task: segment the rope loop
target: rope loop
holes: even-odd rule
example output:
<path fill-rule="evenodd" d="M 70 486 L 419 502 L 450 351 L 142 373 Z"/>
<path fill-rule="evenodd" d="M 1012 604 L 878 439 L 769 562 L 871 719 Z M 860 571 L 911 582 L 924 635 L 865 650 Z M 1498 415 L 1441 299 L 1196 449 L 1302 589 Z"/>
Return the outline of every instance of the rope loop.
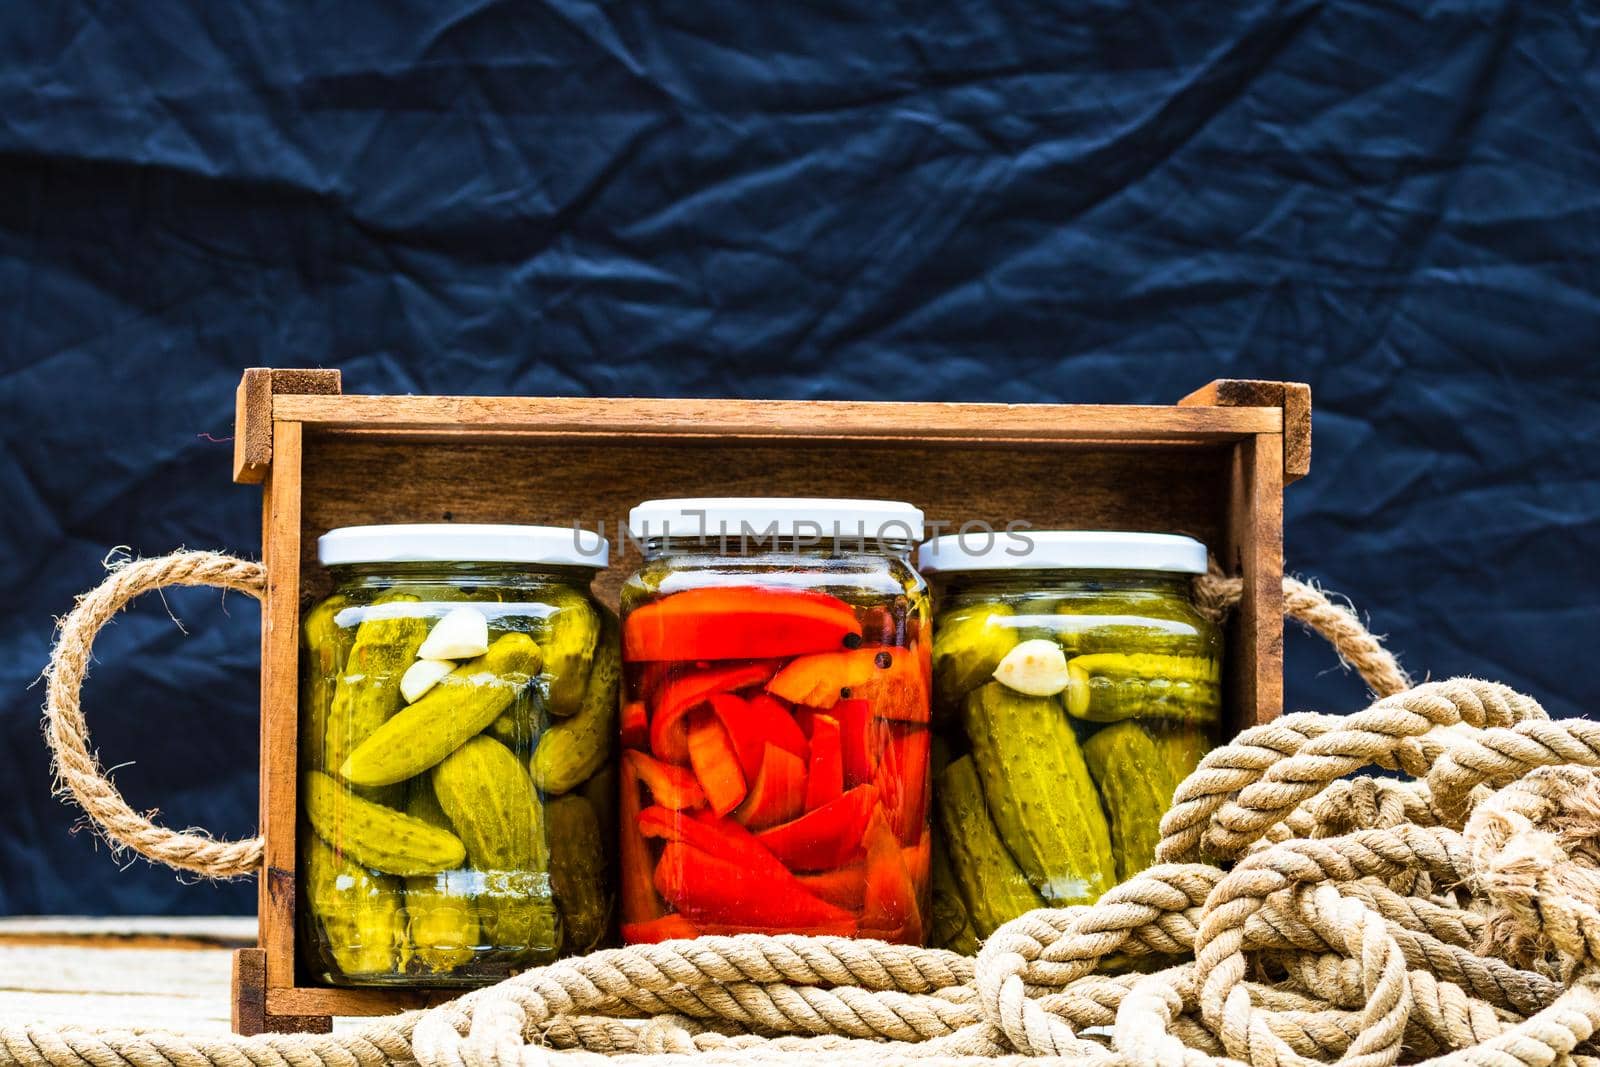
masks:
<path fill-rule="evenodd" d="M 57 794 L 70 793 L 115 850 L 129 849 L 146 858 L 209 877 L 225 879 L 252 874 L 260 867 L 263 844 L 260 836 L 236 841 L 217 840 L 199 831 L 180 832 L 161 827 L 129 806 L 90 747 L 88 727 L 80 703 L 81 688 L 91 660 L 95 635 L 139 595 L 171 586 L 214 586 L 243 592 L 259 600 L 264 596 L 266 577 L 262 565 L 221 553 L 184 551 L 157 558 L 136 560 L 116 566 L 101 584 L 83 596 L 61 622 L 46 672 L 47 686 L 45 735 L 51 751 Z"/>

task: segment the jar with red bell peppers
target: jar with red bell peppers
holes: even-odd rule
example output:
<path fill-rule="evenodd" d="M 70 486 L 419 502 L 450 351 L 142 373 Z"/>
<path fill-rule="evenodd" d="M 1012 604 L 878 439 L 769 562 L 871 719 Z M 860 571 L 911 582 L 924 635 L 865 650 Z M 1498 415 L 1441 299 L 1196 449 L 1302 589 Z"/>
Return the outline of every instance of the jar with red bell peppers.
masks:
<path fill-rule="evenodd" d="M 645 562 L 621 589 L 624 676 L 620 850 L 623 940 L 633 943 L 743 932 L 854 935 L 915 944 L 923 941 L 929 891 L 931 616 L 927 586 L 908 561 L 924 516 L 910 504 L 872 500 L 715 498 L 649 501 L 632 510 L 629 531 L 642 548 Z"/>

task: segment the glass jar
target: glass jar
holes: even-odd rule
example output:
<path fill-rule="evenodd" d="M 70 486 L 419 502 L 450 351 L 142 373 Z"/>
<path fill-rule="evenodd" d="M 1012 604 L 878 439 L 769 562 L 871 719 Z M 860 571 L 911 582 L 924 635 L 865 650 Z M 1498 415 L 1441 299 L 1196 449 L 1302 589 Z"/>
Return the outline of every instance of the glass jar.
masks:
<path fill-rule="evenodd" d="M 923 516 L 909 504 L 875 501 L 755 498 L 651 501 L 632 510 L 629 531 L 643 546 L 645 561 L 621 592 L 625 696 L 622 714 L 620 853 L 623 939 L 630 942 L 742 932 L 856 935 L 919 944 L 924 936 L 930 854 L 930 607 L 926 584 L 908 562 Z"/>
<path fill-rule="evenodd" d="M 318 541 L 319 560 L 333 571 L 334 592 L 307 612 L 302 623 L 302 687 L 299 729 L 300 808 L 298 902 L 300 965 L 310 979 L 335 984 L 452 987 L 486 984 L 563 953 L 582 953 L 604 942 L 611 924 L 613 896 L 607 875 L 615 816 L 614 740 L 619 678 L 615 619 L 588 591 L 595 572 L 606 565 L 609 545 L 597 535 L 550 527 L 449 524 L 350 527 L 331 531 Z"/>
<path fill-rule="evenodd" d="M 1004 922 L 1032 908 L 1088 903 L 1153 862 L 1161 821 L 1177 785 L 1218 740 L 1223 643 L 1219 627 L 1198 613 L 1191 598 L 1191 577 L 1206 571 L 1206 548 L 1193 538 L 1160 534 L 1020 531 L 991 537 L 954 535 L 923 544 L 917 562 L 941 587 L 932 653 L 937 729 L 950 761 L 935 771 L 939 837 L 935 851 L 934 944 L 968 952 Z"/>

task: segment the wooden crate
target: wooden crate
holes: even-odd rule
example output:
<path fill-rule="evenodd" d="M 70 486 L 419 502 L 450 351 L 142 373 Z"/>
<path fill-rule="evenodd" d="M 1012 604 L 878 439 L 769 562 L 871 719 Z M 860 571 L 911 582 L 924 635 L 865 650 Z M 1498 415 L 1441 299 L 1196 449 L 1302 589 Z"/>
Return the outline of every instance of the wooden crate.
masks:
<path fill-rule="evenodd" d="M 435 1002 L 448 994 L 324 988 L 299 984 L 295 960 L 297 625 L 302 606 L 329 591 L 329 577 L 315 562 L 316 537 L 334 526 L 390 522 L 603 523 L 618 550 L 596 589 L 614 606 L 620 581 L 639 561 L 634 547 L 617 543 L 616 525 L 638 501 L 661 496 L 782 495 L 881 497 L 913 501 L 939 522 L 1026 520 L 1035 527 L 1188 532 L 1210 546 L 1227 570 L 1244 578 L 1244 599 L 1229 625 L 1225 691 L 1233 726 L 1257 723 L 1281 713 L 1282 487 L 1309 470 L 1311 396 L 1303 384 L 1245 381 L 1215 381 L 1170 406 L 1041 405 L 341 395 L 338 371 L 248 370 L 238 389 L 234 479 L 264 486 L 263 551 L 269 586 L 263 605 L 260 825 L 266 841 L 259 909 L 260 947 L 238 952 L 234 968 L 236 1030 L 327 1030 L 330 1016 L 385 1013 Z"/>

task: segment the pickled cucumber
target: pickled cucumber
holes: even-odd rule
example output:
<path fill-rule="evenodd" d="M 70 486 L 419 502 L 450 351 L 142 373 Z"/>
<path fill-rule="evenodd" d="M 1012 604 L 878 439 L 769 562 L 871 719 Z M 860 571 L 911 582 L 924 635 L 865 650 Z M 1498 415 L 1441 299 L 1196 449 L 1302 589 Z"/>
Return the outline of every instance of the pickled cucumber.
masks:
<path fill-rule="evenodd" d="M 301 805 L 315 833 L 346 857 L 359 864 L 389 874 L 404 875 L 430 874 L 457 866 L 467 857 L 463 842 L 455 834 L 376 803 L 346 789 L 325 773 L 310 770 L 300 777 Z"/>
<path fill-rule="evenodd" d="M 301 629 L 301 695 L 298 757 L 301 770 L 325 770 L 324 750 L 329 715 L 337 680 L 342 673 L 354 638 L 351 629 L 336 625 L 336 615 L 350 604 L 347 597 L 337 594 L 322 601 L 305 614 Z"/>
<path fill-rule="evenodd" d="M 1119 878 L 1125 880 L 1153 863 L 1160 836 L 1159 823 L 1170 804 L 1171 775 L 1166 766 L 1165 755 L 1139 722 L 1125 721 L 1102 728 L 1083 744 L 1083 754 L 1091 775 L 1099 789 L 1109 819 L 1112 845 Z"/>
<path fill-rule="evenodd" d="M 939 617 L 935 630 L 931 654 L 935 683 L 935 699 L 944 711 L 956 711 L 966 694 L 989 681 L 1001 661 L 1019 642 L 1018 631 L 997 621 L 1013 614 L 1013 608 L 1002 602 L 976 604 L 947 612 Z"/>
<path fill-rule="evenodd" d="M 319 835 L 307 834 L 302 845 L 304 900 L 323 929 L 322 942 L 342 978 L 392 974 L 406 938 L 401 919 L 402 896 L 399 879 L 374 873 L 336 853 Z"/>
<path fill-rule="evenodd" d="M 935 825 L 931 845 L 931 880 L 932 926 L 930 936 L 930 945 L 967 955 L 975 955 L 978 949 L 977 936 L 952 868 L 942 827 Z"/>
<path fill-rule="evenodd" d="M 1165 790 L 1169 801 L 1183 780 L 1197 768 L 1203 756 L 1214 747 L 1209 731 L 1175 722 L 1154 724 L 1149 733 L 1161 754 L 1160 767 L 1166 773 Z"/>
<path fill-rule="evenodd" d="M 971 755 L 952 761 L 940 777 L 940 820 L 948 850 L 949 866 L 975 936 L 987 937 L 1007 921 L 1045 904 L 999 836 L 985 803 L 983 790 Z"/>
<path fill-rule="evenodd" d="M 495 720 L 528 684 L 541 667 L 541 648 L 527 635 L 512 632 L 495 640 L 485 654 L 467 662 L 413 703 L 382 724 L 356 748 L 340 766 L 340 775 L 356 785 L 372 786 L 400 782 L 434 766 Z"/>
<path fill-rule="evenodd" d="M 1203 632 L 1204 622 L 1180 593 L 1120 588 L 1069 595 L 1056 600 L 1052 610 L 1058 616 L 1053 634 L 1068 656 L 1102 653 L 1123 653 L 1132 651 L 1178 655 L 1217 655 L 1216 638 Z"/>
<path fill-rule="evenodd" d="M 479 925 L 471 894 L 471 881 L 468 872 L 457 869 L 430 875 L 413 876 L 404 879 L 406 934 L 401 965 L 404 970 L 414 958 L 429 973 L 447 973 L 470 962 L 476 956 Z M 419 781 L 411 787 L 405 814 L 440 829 L 449 831 L 453 828 L 427 781 Z"/>
<path fill-rule="evenodd" d="M 399 681 L 413 662 L 430 624 L 421 616 L 393 617 L 383 613 L 388 606 L 418 602 L 411 594 L 389 594 L 367 608 L 367 616 L 358 626 L 342 672 L 337 676 L 327 719 L 322 768 L 341 769 L 348 757 L 392 717 L 401 705 Z M 362 782 L 366 785 L 380 785 L 388 782 Z"/>
<path fill-rule="evenodd" d="M 996 830 L 1036 891 L 1054 906 L 1092 902 L 1115 882 L 1115 866 L 1107 824 L 1075 734 L 1055 698 L 1018 695 L 997 682 L 988 684 L 969 695 L 963 707 L 963 722 L 973 749 L 973 759 Z"/>
<path fill-rule="evenodd" d="M 615 620 L 607 613 L 603 623 L 600 643 L 580 707 L 575 715 L 557 722 L 545 730 L 534 753 L 530 767 L 535 784 L 547 794 L 568 793 L 596 772 L 610 757 L 616 732 L 620 655 Z"/>
<path fill-rule="evenodd" d="M 557 718 L 575 715 L 580 709 L 601 635 L 603 610 L 583 596 L 552 594 L 551 601 L 557 608 L 539 632 L 539 641 L 544 653 L 544 664 L 540 679 L 548 712 Z"/>
<path fill-rule="evenodd" d="M 1178 656 L 1155 653 L 1100 653 L 1075 657 L 1068 661 L 1069 683 L 1061 698 L 1070 715 L 1092 722 L 1113 722 L 1133 718 L 1158 718 L 1213 725 L 1220 719 L 1220 673 L 1217 659 L 1197 656 Z"/>
<path fill-rule="evenodd" d="M 547 836 L 543 808 L 523 764 L 507 748 L 491 738 L 479 735 L 466 741 L 434 767 L 431 776 L 436 798 L 463 842 L 472 867 L 481 874 L 483 888 L 479 900 L 483 932 L 496 947 L 509 950 L 554 950 L 559 946 L 557 919 L 548 872 Z"/>
<path fill-rule="evenodd" d="M 600 822 L 594 809 L 582 795 L 572 794 L 553 799 L 546 805 L 545 815 L 550 847 L 550 881 L 562 922 L 564 951 L 572 954 L 585 953 L 596 947 L 605 936 L 609 920 L 609 904 L 605 888 L 605 856 Z"/>

